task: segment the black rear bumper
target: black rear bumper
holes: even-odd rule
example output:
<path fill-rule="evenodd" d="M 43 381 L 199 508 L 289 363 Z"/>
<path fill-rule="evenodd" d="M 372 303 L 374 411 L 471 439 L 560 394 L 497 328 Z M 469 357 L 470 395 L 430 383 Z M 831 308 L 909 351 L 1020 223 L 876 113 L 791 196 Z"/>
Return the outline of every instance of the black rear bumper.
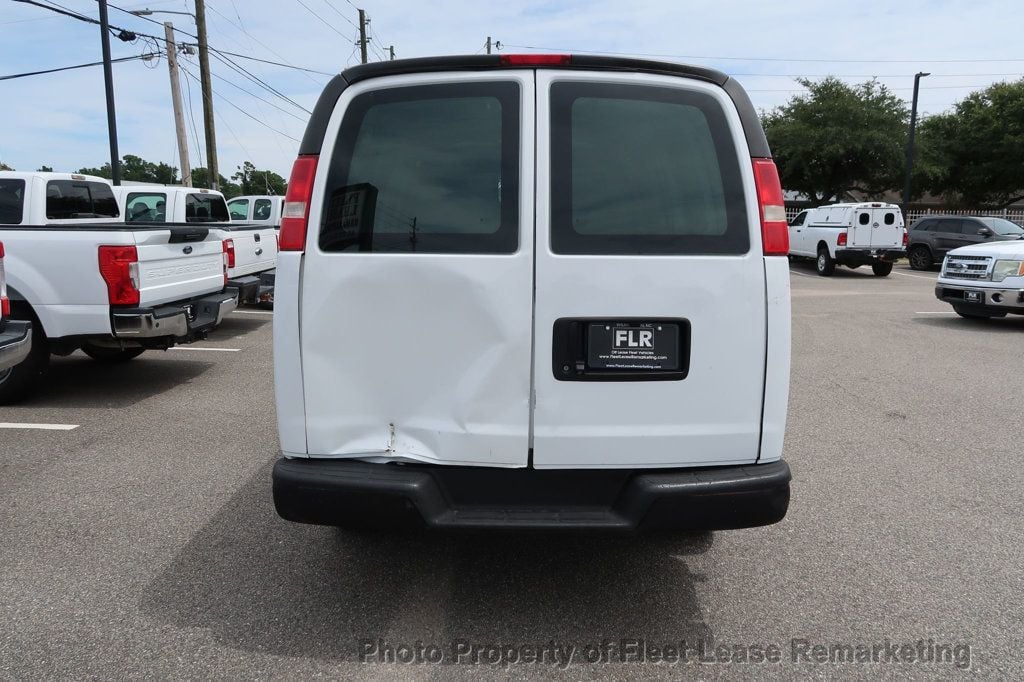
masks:
<path fill-rule="evenodd" d="M 790 471 L 786 462 L 696 469 L 595 470 L 549 470 L 417 465 L 374 464 L 350 460 L 281 459 L 273 469 L 273 494 L 278 515 L 289 521 L 355 528 L 398 529 L 406 528 L 463 529 L 640 531 L 666 529 L 698 531 L 743 528 L 777 523 L 786 515 L 790 493 Z"/>
<path fill-rule="evenodd" d="M 835 260 L 839 265 L 868 265 L 880 262 L 893 262 L 905 256 L 905 251 L 902 249 L 878 249 L 874 250 L 868 249 L 844 249 L 840 248 L 836 249 Z"/>

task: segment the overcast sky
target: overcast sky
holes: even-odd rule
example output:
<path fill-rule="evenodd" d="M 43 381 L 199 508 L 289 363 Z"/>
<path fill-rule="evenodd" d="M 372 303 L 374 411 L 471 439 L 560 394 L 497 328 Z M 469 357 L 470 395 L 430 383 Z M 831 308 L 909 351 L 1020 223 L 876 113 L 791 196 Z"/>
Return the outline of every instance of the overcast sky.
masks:
<path fill-rule="evenodd" d="M 543 51 L 626 53 L 710 66 L 734 75 L 746 87 L 759 110 L 778 106 L 800 90 L 793 76 L 821 77 L 831 73 L 859 83 L 874 75 L 909 102 L 914 72 L 932 72 L 922 83 L 920 110 L 925 114 L 941 112 L 973 90 L 998 81 L 1020 79 L 1024 73 L 1024 3 L 1019 0 L 926 0 L 844 2 L 729 0 L 702 1 L 618 0 L 540 2 L 437 0 L 207 0 L 209 44 L 215 48 L 331 74 L 357 62 L 357 5 L 371 17 L 371 60 L 380 60 L 392 44 L 398 57 L 482 53 L 487 35 L 502 43 L 504 53 Z M 0 160 L 19 170 L 34 170 L 44 163 L 64 172 L 109 161 L 102 70 L 96 67 L 0 82 Z M 220 172 L 227 177 L 246 159 L 287 176 L 305 125 L 307 113 L 215 60 L 213 66 Z M 0 76 L 97 61 L 101 58 L 99 27 L 12 0 L 0 0 Z M 120 152 L 178 166 L 166 60 L 154 62 L 131 61 L 113 65 Z M 232 57 L 238 64 L 300 106 L 310 109 L 329 76 Z M 114 1 L 118 8 L 193 12 L 192 0 Z M 111 8 L 111 24 L 162 37 L 162 26 Z M 41 0 L 96 18 L 96 0 Z M 142 40 L 133 44 L 113 40 L 113 57 L 136 56 L 151 49 Z M 195 23 L 189 15 L 154 14 L 150 19 L 173 22 L 182 31 L 195 34 Z M 205 165 L 205 155 L 186 115 L 192 166 Z M 183 76 L 190 85 L 194 123 L 201 134 L 202 118 L 198 84 Z M 198 77 L 197 58 L 185 56 L 182 66 Z"/>

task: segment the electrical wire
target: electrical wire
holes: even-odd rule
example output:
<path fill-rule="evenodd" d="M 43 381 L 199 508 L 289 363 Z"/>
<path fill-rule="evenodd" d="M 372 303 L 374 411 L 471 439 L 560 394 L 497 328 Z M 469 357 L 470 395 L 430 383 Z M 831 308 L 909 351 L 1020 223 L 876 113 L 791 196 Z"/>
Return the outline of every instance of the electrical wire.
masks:
<path fill-rule="evenodd" d="M 188 103 L 188 111 L 192 129 L 194 143 L 196 147 L 197 157 L 200 163 L 200 167 L 205 167 L 202 155 L 202 149 L 200 143 L 196 123 L 195 125 L 194 113 L 191 94 L 191 86 L 189 78 L 187 76 L 181 80 L 185 80 Z M 184 69 L 179 61 L 178 68 L 184 73 Z"/>
<path fill-rule="evenodd" d="M 301 0 L 295 0 L 299 4 L 304 7 L 307 11 L 315 17 L 322 23 L 334 32 L 343 38 L 347 37 L 332 25 L 325 20 L 325 19 L 315 12 L 307 5 Z"/>
<path fill-rule="evenodd" d="M 102 65 L 104 61 L 95 62 L 43 70 L 0 76 L 0 81 L 9 80 L 32 76 L 66 71 Z M 111 59 L 111 63 L 118 63 L 142 59 L 143 60 L 157 58 L 161 55 L 153 53 L 145 53 L 140 55 Z"/>

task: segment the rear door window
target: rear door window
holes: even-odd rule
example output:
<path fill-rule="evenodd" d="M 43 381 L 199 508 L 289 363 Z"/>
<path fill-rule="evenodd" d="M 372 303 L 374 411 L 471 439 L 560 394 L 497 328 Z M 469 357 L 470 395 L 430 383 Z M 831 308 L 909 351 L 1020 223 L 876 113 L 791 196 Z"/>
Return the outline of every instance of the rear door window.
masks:
<path fill-rule="evenodd" d="M 199 193 L 191 193 L 186 196 L 185 210 L 186 216 L 186 222 L 226 222 L 230 220 L 225 200 L 220 195 Z"/>
<path fill-rule="evenodd" d="M 870 221 L 870 214 L 865 212 L 861 212 L 858 217 L 858 221 L 860 225 L 868 225 Z"/>
<path fill-rule="evenodd" d="M 0 179 L 0 224 L 20 224 L 23 219 L 23 211 L 25 188 L 25 181 L 20 179 Z"/>
<path fill-rule="evenodd" d="M 520 88 L 515 82 L 476 82 L 391 88 L 357 95 L 349 105 L 333 150 L 327 181 L 326 200 L 318 238 L 320 249 L 327 252 L 513 253 L 518 246 Z"/>
<path fill-rule="evenodd" d="M 722 106 L 709 94 L 666 87 L 603 83 L 557 82 L 551 86 L 551 249 L 558 254 L 743 254 L 751 248 L 745 198 L 737 152 Z"/>
<path fill-rule="evenodd" d="M 934 229 L 934 231 L 946 234 L 960 234 L 962 231 L 962 221 L 958 219 L 942 219 L 937 221 L 937 225 Z"/>
<path fill-rule="evenodd" d="M 266 199 L 258 199 L 254 201 L 253 216 L 253 220 L 266 221 L 271 218 L 272 206 L 271 201 Z"/>
<path fill-rule="evenodd" d="M 800 213 L 791 220 L 790 225 L 793 226 L 799 226 L 803 225 L 807 215 L 806 211 Z"/>
<path fill-rule="evenodd" d="M 885 225 L 895 225 L 895 214 L 891 212 L 886 212 L 884 216 L 884 220 L 883 221 Z"/>
<path fill-rule="evenodd" d="M 125 222 L 166 222 L 166 195 L 162 193 L 128 193 L 125 212 Z"/>
<path fill-rule="evenodd" d="M 228 204 L 229 211 L 231 220 L 238 220 L 242 221 L 247 220 L 247 217 L 249 201 L 244 199 L 230 202 Z"/>
<path fill-rule="evenodd" d="M 120 214 L 116 200 L 110 186 L 104 183 L 73 180 L 52 180 L 47 183 L 46 213 L 47 219 L 63 219 L 119 217 Z"/>

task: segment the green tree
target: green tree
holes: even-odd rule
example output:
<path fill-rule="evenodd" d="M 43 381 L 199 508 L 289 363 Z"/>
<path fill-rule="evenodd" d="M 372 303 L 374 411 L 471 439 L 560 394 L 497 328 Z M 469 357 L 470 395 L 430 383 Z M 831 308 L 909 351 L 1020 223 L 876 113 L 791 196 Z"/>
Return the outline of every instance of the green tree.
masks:
<path fill-rule="evenodd" d="M 122 180 L 137 182 L 143 182 L 161 184 L 176 184 L 180 182 L 177 175 L 178 169 L 162 162 L 156 163 L 147 161 L 137 156 L 128 154 L 122 158 L 120 166 Z M 76 172 L 107 178 L 113 178 L 109 161 L 98 168 L 81 168 Z"/>
<path fill-rule="evenodd" d="M 273 171 L 257 169 L 254 164 L 246 160 L 233 176 L 232 180 L 238 181 L 242 195 L 284 195 L 286 190 L 286 180 L 281 176 Z"/>
<path fill-rule="evenodd" d="M 222 175 L 219 175 L 219 190 L 228 199 L 241 195 L 242 193 L 240 186 L 231 182 Z M 209 169 L 202 167 L 192 169 L 192 177 L 193 187 L 210 188 L 209 175 Z"/>
<path fill-rule="evenodd" d="M 53 168 L 44 164 L 37 169 L 37 172 L 53 172 Z"/>
<path fill-rule="evenodd" d="M 953 203 L 969 206 L 989 205 L 1003 207 L 1024 199 L 1024 80 L 1011 83 L 999 83 L 969 95 L 956 104 L 952 112 L 930 117 L 922 121 L 919 129 L 921 144 L 919 155 L 921 169 L 914 172 L 933 193 L 943 195 Z"/>
<path fill-rule="evenodd" d="M 6 164 L 2 162 L 0 162 L 0 171 L 13 171 L 14 169 Z"/>
<path fill-rule="evenodd" d="M 846 192 L 857 191 L 873 194 L 900 187 L 902 180 L 908 112 L 904 102 L 874 80 L 850 86 L 834 76 L 815 82 L 805 79 L 797 79 L 809 92 L 795 96 L 785 105 L 763 115 L 763 122 L 768 140 L 777 164 L 783 188 L 807 195 L 816 204 L 839 198 Z"/>

